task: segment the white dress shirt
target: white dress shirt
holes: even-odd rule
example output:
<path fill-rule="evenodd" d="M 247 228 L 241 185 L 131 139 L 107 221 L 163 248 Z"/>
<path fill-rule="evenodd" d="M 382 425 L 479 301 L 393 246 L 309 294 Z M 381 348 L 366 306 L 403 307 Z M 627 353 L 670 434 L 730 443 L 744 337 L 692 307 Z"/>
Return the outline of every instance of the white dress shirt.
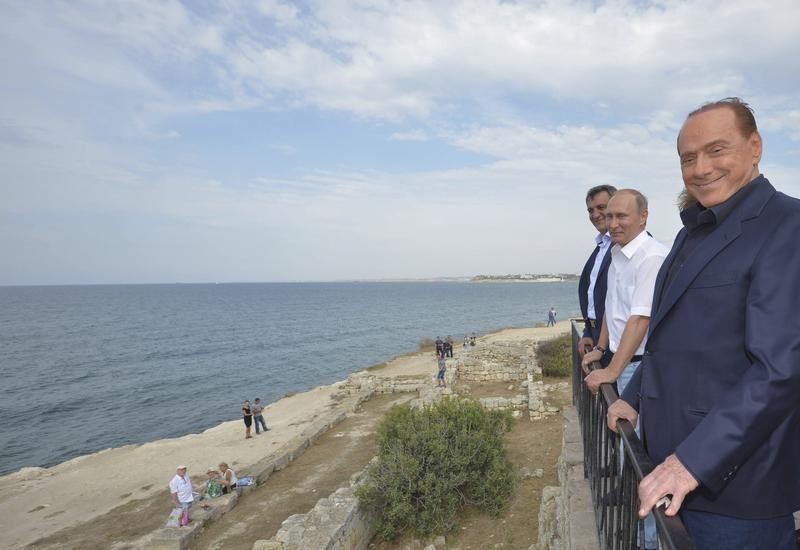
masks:
<path fill-rule="evenodd" d="M 612 258 L 608 273 L 608 285 L 605 314 L 609 337 L 609 349 L 614 353 L 618 348 L 624 330 L 630 315 L 650 317 L 656 276 L 668 252 L 667 248 L 643 231 L 623 247 L 615 244 L 611 250 Z M 646 335 L 633 354 L 638 356 L 643 353 L 646 342 Z"/>

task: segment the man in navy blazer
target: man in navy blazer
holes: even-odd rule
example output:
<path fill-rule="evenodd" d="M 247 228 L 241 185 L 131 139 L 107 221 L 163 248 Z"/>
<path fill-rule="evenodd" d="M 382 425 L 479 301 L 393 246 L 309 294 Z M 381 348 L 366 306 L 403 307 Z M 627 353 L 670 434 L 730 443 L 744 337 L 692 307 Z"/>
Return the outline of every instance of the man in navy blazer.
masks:
<path fill-rule="evenodd" d="M 681 230 L 657 277 L 647 345 L 641 366 L 619 400 L 608 409 L 608 425 L 614 430 L 620 417 L 634 422 L 639 412 L 644 443 L 657 468 L 639 484 L 640 516 L 644 516 L 663 496 L 672 495 L 665 514 L 679 514 L 698 548 L 795 549 L 792 513 L 800 508 L 800 252 L 800 201 L 778 192 L 758 170 L 763 145 L 750 107 L 738 98 L 729 98 L 700 107 L 688 116 L 678 136 L 678 149 L 685 188 Z"/>
<path fill-rule="evenodd" d="M 593 347 L 598 343 L 605 307 L 605 301 L 607 290 L 607 274 L 611 259 L 610 249 L 614 245 L 608 232 L 605 211 L 610 198 L 615 194 L 617 189 L 610 185 L 599 185 L 588 190 L 585 201 L 590 221 L 598 231 L 595 240 L 596 247 L 585 264 L 580 278 L 578 290 L 580 306 L 585 325 L 582 338 L 579 342 L 578 349 L 582 357 L 586 346 Z"/>

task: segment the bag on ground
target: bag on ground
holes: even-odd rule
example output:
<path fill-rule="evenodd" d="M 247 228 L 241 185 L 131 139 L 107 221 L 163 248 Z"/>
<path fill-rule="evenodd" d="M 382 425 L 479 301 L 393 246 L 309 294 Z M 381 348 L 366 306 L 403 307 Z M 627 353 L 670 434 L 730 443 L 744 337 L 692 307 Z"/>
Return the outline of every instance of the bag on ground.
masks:
<path fill-rule="evenodd" d="M 168 527 L 180 527 L 180 521 L 182 513 L 182 508 L 174 508 L 171 512 L 168 518 L 166 525 Z"/>
<path fill-rule="evenodd" d="M 253 477 L 251 476 L 245 476 L 243 477 L 238 479 L 236 486 L 248 486 L 253 485 L 255 481 Z"/>

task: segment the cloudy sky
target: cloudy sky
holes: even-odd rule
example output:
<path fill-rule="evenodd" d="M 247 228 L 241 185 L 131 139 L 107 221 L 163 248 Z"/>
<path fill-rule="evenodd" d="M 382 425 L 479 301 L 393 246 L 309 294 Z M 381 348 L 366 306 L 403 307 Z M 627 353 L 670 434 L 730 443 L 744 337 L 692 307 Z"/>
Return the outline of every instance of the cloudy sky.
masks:
<path fill-rule="evenodd" d="M 651 200 L 650 231 L 668 245 L 679 227 L 675 199 L 681 184 L 674 139 L 686 113 L 705 101 L 738 94 L 753 105 L 766 143 L 761 169 L 780 190 L 800 197 L 800 4 L 795 0 L 771 0 L 768 8 L 750 0 L 700 1 L 365 1 L 42 1 L 3 2 L 0 23 L 0 284 L 332 280 L 579 271 L 593 244 L 582 201 L 587 187 L 604 183 L 641 189 Z"/>

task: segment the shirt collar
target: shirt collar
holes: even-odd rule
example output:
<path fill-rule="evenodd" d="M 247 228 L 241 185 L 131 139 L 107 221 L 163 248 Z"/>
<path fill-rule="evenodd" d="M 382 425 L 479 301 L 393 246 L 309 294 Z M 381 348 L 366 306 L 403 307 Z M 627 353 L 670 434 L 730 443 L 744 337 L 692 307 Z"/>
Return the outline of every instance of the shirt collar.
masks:
<path fill-rule="evenodd" d="M 649 236 L 646 230 L 643 229 L 641 233 L 639 234 L 633 239 L 623 247 L 618 247 L 621 253 L 622 253 L 629 259 L 634 255 L 639 248 L 643 245 L 645 241 Z"/>
<path fill-rule="evenodd" d="M 685 227 L 690 233 L 700 227 L 709 224 L 713 226 L 721 224 L 736 208 L 743 201 L 751 194 L 763 176 L 760 176 L 746 185 L 735 193 L 725 201 L 719 204 L 709 208 L 703 207 L 700 203 L 696 203 L 680 212 L 680 216 Z"/>
<path fill-rule="evenodd" d="M 598 233 L 595 237 L 595 241 L 597 246 L 601 246 L 602 247 L 610 242 L 611 238 L 609 233 L 607 232 L 602 234 Z"/>

